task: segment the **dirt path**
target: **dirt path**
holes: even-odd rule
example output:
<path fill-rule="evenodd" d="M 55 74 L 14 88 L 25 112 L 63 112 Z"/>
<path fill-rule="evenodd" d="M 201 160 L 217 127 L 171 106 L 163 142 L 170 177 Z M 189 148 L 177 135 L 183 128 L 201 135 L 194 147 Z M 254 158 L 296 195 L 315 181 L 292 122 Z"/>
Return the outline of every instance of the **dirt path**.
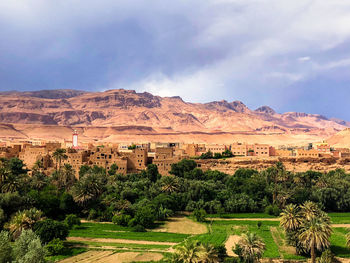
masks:
<path fill-rule="evenodd" d="M 141 262 L 158 261 L 162 259 L 163 255 L 159 253 L 143 252 L 145 253 L 133 252 L 125 252 L 121 253 L 117 253 L 103 258 L 103 260 L 95 261 L 97 263 L 114 263 L 118 262 L 122 263 L 133 262 Z"/>
<path fill-rule="evenodd" d="M 211 221 L 279 221 L 279 218 L 206 218 L 206 220 Z"/>
<path fill-rule="evenodd" d="M 207 233 L 207 227 L 203 224 L 198 223 L 193 221 L 186 217 L 173 217 L 168 219 L 169 220 L 165 222 L 165 224 L 160 227 L 156 229 L 152 230 L 152 232 L 164 232 L 175 233 L 186 234 L 190 234 L 194 235 Z"/>
<path fill-rule="evenodd" d="M 207 218 L 208 221 L 280 221 L 280 219 L 278 218 Z M 331 224 L 332 227 L 339 228 L 350 228 L 350 223 L 348 224 Z"/>
<path fill-rule="evenodd" d="M 231 250 L 234 248 L 241 238 L 239 235 L 231 235 L 231 237 L 230 235 L 225 243 L 225 247 L 227 251 L 227 255 L 230 256 L 234 257 L 238 256 Z"/>
<path fill-rule="evenodd" d="M 70 241 L 79 241 L 83 242 L 86 241 L 93 242 L 112 243 L 132 244 L 136 244 L 155 245 L 167 245 L 172 246 L 177 244 L 178 243 L 168 242 L 151 241 L 139 240 L 134 240 L 122 239 L 102 238 L 97 238 L 79 237 L 68 237 L 67 240 Z"/>
<path fill-rule="evenodd" d="M 60 261 L 60 263 L 117 263 L 115 262 L 122 263 L 135 262 L 135 261 L 139 262 L 146 261 L 158 261 L 162 259 L 163 255 L 159 253 L 149 252 L 130 252 L 114 253 L 111 251 L 100 251 L 92 250 L 94 251 L 89 251 L 67 259 Z"/>
<path fill-rule="evenodd" d="M 270 227 L 270 231 L 272 236 L 275 243 L 278 247 L 279 252 L 282 257 L 283 257 L 284 254 L 287 254 L 296 255 L 296 251 L 294 247 L 286 245 L 284 240 L 278 231 L 277 227 Z"/>
<path fill-rule="evenodd" d="M 99 251 L 93 250 L 95 251 L 90 251 L 80 254 L 76 256 L 72 257 L 59 261 L 61 263 L 76 263 L 74 262 L 85 263 L 96 262 L 96 261 L 104 258 L 109 256 L 113 254 L 113 252 L 109 251 Z"/>
<path fill-rule="evenodd" d="M 333 224 L 330 226 L 337 228 L 350 228 L 350 224 Z"/>

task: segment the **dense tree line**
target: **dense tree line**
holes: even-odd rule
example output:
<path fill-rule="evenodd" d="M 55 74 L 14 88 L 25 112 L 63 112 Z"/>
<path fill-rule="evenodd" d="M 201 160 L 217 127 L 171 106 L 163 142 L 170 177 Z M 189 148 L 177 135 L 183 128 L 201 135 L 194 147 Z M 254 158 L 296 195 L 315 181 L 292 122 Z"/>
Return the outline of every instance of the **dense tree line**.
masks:
<path fill-rule="evenodd" d="M 233 176 L 221 172 L 208 170 L 204 172 L 198 168 L 193 160 L 184 160 L 172 165 L 170 173 L 174 176 L 160 176 L 156 165 L 149 165 L 147 169 L 137 174 L 121 175 L 116 173 L 117 169 L 113 166 L 109 171 L 97 166 L 92 167 L 82 166 L 79 172 L 80 180 L 75 179 L 75 173 L 70 165 L 59 165 L 56 171 L 49 176 L 42 174 L 39 163 L 32 171 L 32 176 L 28 176 L 21 160 L 15 158 L 10 160 L 0 159 L 0 225 L 7 223 L 16 212 L 31 208 L 35 208 L 41 211 L 45 217 L 57 220 L 63 220 L 67 214 L 75 214 L 95 220 L 108 221 L 114 221 L 124 225 L 150 227 L 155 220 L 161 220 L 178 211 L 193 211 L 197 209 L 203 209 L 208 213 L 267 212 L 277 214 L 289 204 L 301 204 L 307 201 L 313 201 L 322 209 L 326 211 L 350 211 L 350 176 L 342 170 L 337 170 L 326 173 L 310 171 L 302 173 L 294 173 L 287 171 L 281 163 L 260 172 L 250 169 L 238 169 Z"/>
<path fill-rule="evenodd" d="M 210 170 L 205 172 L 198 168 L 194 160 L 184 160 L 172 165 L 170 173 L 173 176 L 160 176 L 156 165 L 149 165 L 143 172 L 126 175 L 117 174 L 118 167 L 114 165 L 107 171 L 101 167 L 81 166 L 78 181 L 75 177 L 75 172 L 70 165 L 60 163 L 65 157 L 65 151 L 57 151 L 54 156 L 58 166 L 50 176 L 43 174 L 42 164 L 38 161 L 32 169 L 32 175 L 28 176 L 23 162 L 17 158 L 9 159 L 0 159 L 0 227 L 2 240 L 15 240 L 15 247 L 1 249 L 8 250 L 9 257 L 16 257 L 15 248 L 33 242 L 30 246 L 40 251 L 45 245 L 45 253 L 56 254 L 64 248 L 62 241 L 67 237 L 70 228 L 80 224 L 79 216 L 92 220 L 111 221 L 119 225 L 131 227 L 134 231 L 144 231 L 152 226 L 156 220 L 163 220 L 179 211 L 191 211 L 199 221 L 205 220 L 205 213 L 214 213 L 265 212 L 277 215 L 282 211 L 286 214 L 292 207 L 298 211 L 304 211 L 296 208 L 308 201 L 312 201 L 323 211 L 350 211 L 350 176 L 341 169 L 325 173 L 310 171 L 299 173 L 288 172 L 281 162 L 261 172 L 251 169 L 239 169 L 232 175 Z M 286 227 L 288 242 L 301 251 L 309 249 L 302 245 L 309 241 L 300 235 L 302 228 L 309 222 L 305 222 L 291 228 Z M 210 248 L 202 244 L 198 251 L 198 255 L 213 256 Z M 28 250 L 23 257 L 40 254 Z"/>

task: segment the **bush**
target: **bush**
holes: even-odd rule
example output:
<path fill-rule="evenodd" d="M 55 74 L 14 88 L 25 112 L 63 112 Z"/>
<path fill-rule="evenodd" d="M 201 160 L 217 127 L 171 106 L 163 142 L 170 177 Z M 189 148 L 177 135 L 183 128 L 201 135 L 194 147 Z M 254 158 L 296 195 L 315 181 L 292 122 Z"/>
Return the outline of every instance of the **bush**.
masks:
<path fill-rule="evenodd" d="M 8 232 L 6 231 L 1 231 L 0 234 L 0 263 L 3 263 L 12 262 L 13 255 L 12 252 L 11 240 Z"/>
<path fill-rule="evenodd" d="M 98 213 L 95 209 L 91 209 L 89 212 L 87 220 L 88 219 L 89 220 L 93 220 L 97 218 L 98 217 Z"/>
<path fill-rule="evenodd" d="M 265 213 L 270 215 L 279 216 L 281 211 L 278 207 L 277 205 L 268 205 L 265 209 Z"/>
<path fill-rule="evenodd" d="M 147 227 L 151 227 L 153 224 L 156 218 L 156 213 L 155 209 L 151 206 L 148 205 L 148 206 L 139 207 L 136 212 L 135 215 L 134 220 L 135 218 L 135 225 L 141 225 L 146 228 Z"/>
<path fill-rule="evenodd" d="M 34 228 L 35 234 L 36 234 L 40 237 L 41 241 L 46 244 L 47 243 L 54 239 L 59 238 L 57 239 L 65 240 L 68 235 L 69 232 L 68 227 L 65 223 L 57 221 L 50 219 L 45 219 L 47 220 L 40 221 L 35 224 L 33 230 Z"/>
<path fill-rule="evenodd" d="M 206 214 L 207 215 L 205 210 L 203 209 L 195 209 L 193 213 L 194 217 L 195 217 L 196 221 L 201 222 L 205 222 L 206 218 Z"/>
<path fill-rule="evenodd" d="M 113 216 L 112 221 L 115 224 L 122 226 L 128 226 L 129 223 L 132 218 L 130 215 L 120 214 L 118 215 Z"/>
<path fill-rule="evenodd" d="M 32 263 L 44 263 L 46 262 L 45 258 L 46 254 L 46 251 L 42 245 L 39 238 L 36 234 L 34 234 L 32 230 L 24 230 L 16 241 L 13 249 L 15 258 L 15 262 Z"/>
<path fill-rule="evenodd" d="M 45 247 L 48 252 L 48 254 L 52 256 L 56 255 L 63 254 L 65 249 L 63 241 L 57 238 L 52 240 L 45 246 Z"/>
<path fill-rule="evenodd" d="M 70 229 L 71 229 L 75 226 L 77 226 L 81 225 L 81 222 L 79 217 L 74 214 L 71 214 L 67 215 L 64 221 L 68 227 Z"/>
<path fill-rule="evenodd" d="M 146 232 L 145 226 L 144 228 L 142 225 L 137 225 L 133 227 L 132 230 L 134 232 Z"/>
<path fill-rule="evenodd" d="M 227 251 L 225 245 L 222 244 L 220 245 L 215 246 L 215 250 L 217 251 L 219 259 L 220 259 L 220 263 L 221 262 L 227 257 Z"/>

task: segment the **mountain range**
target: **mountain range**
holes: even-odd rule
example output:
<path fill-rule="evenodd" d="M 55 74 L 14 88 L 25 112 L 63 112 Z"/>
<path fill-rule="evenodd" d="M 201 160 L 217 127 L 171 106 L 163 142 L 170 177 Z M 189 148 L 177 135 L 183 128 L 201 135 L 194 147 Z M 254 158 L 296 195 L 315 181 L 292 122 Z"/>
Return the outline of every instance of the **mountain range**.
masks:
<path fill-rule="evenodd" d="M 322 115 L 293 112 L 278 113 L 268 106 L 262 106 L 255 110 L 250 109 L 240 101 L 229 102 L 225 100 L 206 103 L 192 103 L 183 101 L 180 97 L 165 97 L 155 96 L 147 92 L 139 93 L 132 90 L 117 89 L 100 92 L 90 92 L 75 90 L 46 90 L 27 92 L 12 91 L 0 92 L 0 137 L 60 139 L 70 139 L 72 129 L 77 129 L 83 140 L 126 141 L 167 141 L 172 140 L 188 142 L 231 142 L 235 141 L 258 142 L 264 142 L 274 144 L 289 144 L 320 140 L 328 137 L 350 126 L 348 122 L 337 119 L 330 119 Z"/>

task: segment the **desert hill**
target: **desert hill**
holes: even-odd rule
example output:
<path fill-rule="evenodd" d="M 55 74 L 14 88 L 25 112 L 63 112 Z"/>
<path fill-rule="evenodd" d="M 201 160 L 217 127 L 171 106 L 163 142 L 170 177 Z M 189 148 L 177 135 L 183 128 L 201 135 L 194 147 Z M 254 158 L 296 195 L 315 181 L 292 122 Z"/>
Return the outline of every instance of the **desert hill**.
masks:
<path fill-rule="evenodd" d="M 223 142 L 241 139 L 247 141 L 253 139 L 270 143 L 276 141 L 280 144 L 284 142 L 289 143 L 326 138 L 346 128 L 348 123 L 340 120 L 329 119 L 321 115 L 291 112 L 280 114 L 267 106 L 263 106 L 255 110 L 250 109 L 240 101 L 229 102 L 224 100 L 205 103 L 192 103 L 183 101 L 180 97 L 165 97 L 155 96 L 146 92 L 138 93 L 132 90 L 117 89 L 100 92 L 89 92 L 70 90 L 59 90 L 24 92 L 0 92 L 0 123 L 4 123 L 0 127 L 1 137 L 53 137 L 65 137 L 70 138 L 71 129 L 80 129 L 83 138 L 87 139 L 110 140 L 161 140 L 192 141 L 204 141 Z"/>
<path fill-rule="evenodd" d="M 345 147 L 350 148 L 350 129 L 348 128 L 344 130 L 339 132 L 327 139 L 327 142 L 331 144 L 332 145 L 339 147 Z"/>

